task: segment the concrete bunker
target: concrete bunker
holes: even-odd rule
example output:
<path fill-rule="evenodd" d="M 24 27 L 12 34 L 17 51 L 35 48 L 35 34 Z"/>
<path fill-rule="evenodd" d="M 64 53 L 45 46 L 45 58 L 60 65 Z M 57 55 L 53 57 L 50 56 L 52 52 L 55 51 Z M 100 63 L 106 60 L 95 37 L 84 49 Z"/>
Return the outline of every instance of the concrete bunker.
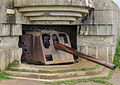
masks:
<path fill-rule="evenodd" d="M 117 35 L 120 19 L 118 18 L 120 13 L 119 14 L 119 9 L 117 5 L 114 4 L 112 0 L 51 0 L 51 2 L 48 0 L 29 0 L 29 4 L 27 0 L 1 0 L 0 7 L 0 12 L 1 10 L 0 17 L 0 55 L 1 53 L 0 62 L 0 69 L 4 70 L 5 68 L 6 67 L 14 61 L 16 60 L 20 62 L 21 57 L 22 49 L 18 47 L 19 36 L 26 34 L 25 32 L 28 32 L 32 30 L 37 31 L 44 29 L 52 29 L 59 32 L 63 32 L 67 33 L 70 37 L 72 48 L 75 48 L 84 53 L 91 56 L 97 57 L 104 60 L 108 62 L 112 62 L 116 47 L 117 39 Z M 82 24 L 81 29 L 82 29 L 80 33 L 78 32 L 80 27 Z M 87 16 L 90 12 L 91 10 L 91 16 Z M 81 22 L 83 18 L 84 22 Z"/>

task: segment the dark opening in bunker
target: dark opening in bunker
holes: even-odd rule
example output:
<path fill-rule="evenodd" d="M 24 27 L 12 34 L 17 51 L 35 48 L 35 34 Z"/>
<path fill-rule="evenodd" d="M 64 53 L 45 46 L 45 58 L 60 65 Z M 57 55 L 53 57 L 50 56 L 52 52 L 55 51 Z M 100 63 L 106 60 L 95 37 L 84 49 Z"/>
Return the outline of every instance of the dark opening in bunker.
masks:
<path fill-rule="evenodd" d="M 48 30 L 49 32 L 49 30 L 61 32 L 65 32 L 69 37 L 70 38 L 71 46 L 72 48 L 77 49 L 77 26 L 75 25 L 70 25 L 72 26 L 66 25 L 22 25 L 22 29 L 23 35 L 27 34 L 27 32 L 38 32 L 42 30 Z M 43 43 L 45 48 L 49 48 L 50 46 L 50 35 L 48 34 L 43 34 L 42 37 Z M 53 36 L 52 34 L 53 45 L 55 42 L 59 42 L 58 38 L 56 34 L 55 34 Z M 64 42 L 67 43 L 68 43 L 67 36 L 64 34 L 59 34 L 60 37 L 63 37 Z M 52 55 L 46 55 L 46 60 L 48 61 L 52 61 L 53 60 Z M 29 50 L 32 52 L 27 54 L 30 54 L 31 57 L 33 54 L 33 50 Z M 20 39 L 19 46 L 21 46 L 21 37 Z M 22 57 L 22 62 L 24 62 L 24 57 Z M 74 56 L 75 61 L 78 57 Z M 23 50 L 23 54 L 25 51 L 26 50 Z"/>
<path fill-rule="evenodd" d="M 64 34 L 59 34 L 60 37 L 63 38 L 65 43 L 68 43 L 67 36 Z"/>
<path fill-rule="evenodd" d="M 42 34 L 42 38 L 43 44 L 45 48 L 49 48 L 50 44 L 50 40 L 49 42 L 50 38 L 50 35 L 48 34 Z"/>
<path fill-rule="evenodd" d="M 53 43 L 53 44 L 57 42 L 58 43 L 59 42 L 58 38 L 56 34 L 54 34 L 52 35 Z"/>
<path fill-rule="evenodd" d="M 53 61 L 53 59 L 52 55 L 45 55 L 46 59 L 46 61 Z"/>

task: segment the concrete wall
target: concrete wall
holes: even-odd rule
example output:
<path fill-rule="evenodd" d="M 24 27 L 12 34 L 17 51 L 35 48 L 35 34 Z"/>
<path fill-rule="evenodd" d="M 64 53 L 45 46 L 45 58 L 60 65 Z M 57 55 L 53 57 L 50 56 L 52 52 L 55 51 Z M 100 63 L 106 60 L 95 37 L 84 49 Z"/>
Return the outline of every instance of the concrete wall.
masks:
<path fill-rule="evenodd" d="M 118 6 L 111 0 L 92 0 L 94 1 L 94 5 L 95 7 L 94 12 L 92 12 L 93 14 L 91 15 L 92 17 L 90 21 L 92 22 L 83 21 L 85 25 L 80 26 L 82 27 L 78 27 L 81 29 L 79 33 L 79 29 L 78 32 L 78 48 L 80 51 L 85 53 L 91 56 L 94 56 L 99 58 L 100 59 L 104 60 L 108 62 L 112 62 L 113 61 L 113 57 L 116 49 L 117 40 L 118 36 L 119 22 L 120 24 L 119 19 L 119 12 L 120 14 L 119 10 L 120 10 Z"/>
<path fill-rule="evenodd" d="M 45 9 L 41 9 L 35 6 L 41 5 L 35 0 L 14 0 L 15 3 L 15 7 L 14 8 L 13 1 L 13 0 L 0 0 L 0 70 L 4 70 L 6 66 L 7 66 L 11 63 L 16 60 L 20 62 L 21 55 L 22 53 L 22 49 L 18 47 L 19 35 L 22 35 L 22 24 L 28 24 L 56 25 L 62 25 L 62 24 L 66 25 L 70 25 L 83 24 L 80 26 L 78 26 L 77 37 L 77 42 L 78 50 L 89 55 L 102 59 L 108 62 L 112 62 L 113 60 L 113 56 L 115 52 L 118 35 L 117 34 L 120 23 L 119 19 L 120 14 L 118 6 L 115 5 L 112 0 L 53 0 L 50 2 L 46 0 L 49 3 L 44 2 L 44 0 L 38 0 L 45 6 L 40 7 Z M 87 21 L 86 19 L 81 23 L 80 24 L 81 19 L 85 17 L 82 16 L 86 16 L 90 9 L 91 11 L 91 16 L 87 17 L 88 19 Z M 96 8 L 95 9 L 94 11 L 91 10 L 91 6 L 92 7 Z M 52 9 L 51 5 L 55 5 Z M 94 7 L 93 5 L 92 1 L 94 2 Z M 53 11 L 49 13 L 48 11 Z M 46 19 L 44 23 L 43 20 Z M 55 2 L 56 3 L 51 3 L 51 2 Z M 45 4 L 46 5 L 48 6 L 46 8 Z M 56 19 L 57 17 L 57 21 L 56 23 Z M 79 32 L 79 28 L 81 29 Z M 55 6 L 58 5 L 60 6 Z M 27 6 L 29 7 L 24 7 Z M 48 9 L 49 9 L 51 10 L 47 10 Z M 51 20 L 46 20 L 49 19 Z M 71 22 L 72 19 L 72 24 Z"/>
<path fill-rule="evenodd" d="M 78 33 L 78 37 L 77 35 L 78 39 L 77 40 L 78 50 L 81 52 L 91 56 L 96 57 L 103 60 L 108 62 L 112 62 L 113 61 L 113 57 L 115 50 L 114 51 L 115 47 L 115 39 L 112 33 L 112 25 L 108 25 L 102 24 L 101 25 L 95 24 L 94 25 L 90 24 L 91 25 L 85 25 L 87 26 L 82 25 L 81 27 L 81 31 L 79 32 Z"/>
<path fill-rule="evenodd" d="M 119 19 L 118 17 L 119 23 L 119 29 L 118 32 L 119 30 L 118 37 L 119 39 L 120 37 L 120 8 L 119 11 Z"/>
<path fill-rule="evenodd" d="M 19 35 L 22 35 L 22 29 L 21 25 L 19 25 L 13 22 L 15 22 L 15 17 L 14 19 L 15 14 L 13 13 L 14 11 L 13 7 L 13 3 L 12 1 L 14 0 L 0 0 L 0 69 L 1 71 L 5 69 L 5 67 L 6 67 L 14 61 L 17 60 L 15 61 L 19 61 L 20 64 L 20 59 L 22 51 L 22 49 L 18 47 Z"/>

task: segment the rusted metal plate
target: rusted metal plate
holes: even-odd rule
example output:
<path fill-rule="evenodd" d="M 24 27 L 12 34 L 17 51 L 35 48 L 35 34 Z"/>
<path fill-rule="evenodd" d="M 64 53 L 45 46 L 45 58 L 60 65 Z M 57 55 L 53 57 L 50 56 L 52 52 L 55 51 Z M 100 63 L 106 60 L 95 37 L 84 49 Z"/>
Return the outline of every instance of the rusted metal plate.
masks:
<path fill-rule="evenodd" d="M 44 58 L 43 60 L 44 56 L 43 58 L 42 48 L 40 42 L 40 37 L 38 36 L 34 36 L 33 39 L 33 52 L 32 61 L 35 62 L 42 62 L 40 61 L 44 62 Z"/>
<path fill-rule="evenodd" d="M 22 61 L 29 62 L 31 61 L 32 55 L 32 43 L 33 39 L 32 41 L 32 35 L 23 35 L 21 38 L 21 46 L 23 51 L 22 56 Z"/>

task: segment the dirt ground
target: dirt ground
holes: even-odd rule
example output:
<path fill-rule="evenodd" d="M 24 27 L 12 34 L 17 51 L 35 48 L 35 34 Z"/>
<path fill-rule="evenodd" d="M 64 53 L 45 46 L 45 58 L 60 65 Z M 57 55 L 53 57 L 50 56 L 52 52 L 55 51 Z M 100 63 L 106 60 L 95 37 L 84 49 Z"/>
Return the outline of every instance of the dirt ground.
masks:
<path fill-rule="evenodd" d="M 47 85 L 43 83 L 45 82 L 34 81 L 24 80 L 19 80 L 15 79 L 17 80 L 9 80 L 7 81 L 3 80 L 5 81 L 0 81 L 0 85 Z M 112 79 L 108 80 L 110 82 L 114 84 L 112 85 L 120 85 L 120 69 L 116 69 L 112 77 Z M 103 84 L 92 82 L 88 82 L 86 83 L 79 83 L 74 85 L 105 85 Z M 63 85 L 65 84 L 60 84 Z"/>

